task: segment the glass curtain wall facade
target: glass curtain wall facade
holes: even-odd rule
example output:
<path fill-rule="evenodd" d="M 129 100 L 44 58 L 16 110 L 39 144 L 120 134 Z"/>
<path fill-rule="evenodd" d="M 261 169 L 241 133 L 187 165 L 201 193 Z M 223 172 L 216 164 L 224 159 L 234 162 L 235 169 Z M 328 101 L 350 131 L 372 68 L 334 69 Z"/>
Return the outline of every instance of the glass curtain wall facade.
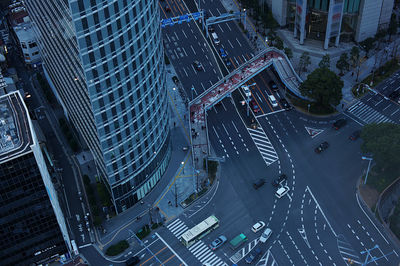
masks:
<path fill-rule="evenodd" d="M 168 101 L 165 86 L 165 70 L 160 23 L 160 15 L 157 0 L 52 0 L 27 0 L 26 4 L 32 20 L 38 33 L 39 45 L 41 49 L 45 68 L 71 121 L 83 137 L 94 156 L 98 166 L 112 193 L 118 213 L 132 206 L 152 188 L 166 169 L 170 156 L 169 119 Z"/>
<path fill-rule="evenodd" d="M 314 39 L 323 41 L 325 38 L 328 16 L 330 0 L 307 0 L 306 30 L 306 38 Z M 344 6 L 340 40 L 346 42 L 354 41 L 358 18 L 359 8 L 361 0 L 344 0 Z M 296 6 L 296 0 L 288 0 L 286 23 L 289 29 L 293 31 L 294 27 Z"/>

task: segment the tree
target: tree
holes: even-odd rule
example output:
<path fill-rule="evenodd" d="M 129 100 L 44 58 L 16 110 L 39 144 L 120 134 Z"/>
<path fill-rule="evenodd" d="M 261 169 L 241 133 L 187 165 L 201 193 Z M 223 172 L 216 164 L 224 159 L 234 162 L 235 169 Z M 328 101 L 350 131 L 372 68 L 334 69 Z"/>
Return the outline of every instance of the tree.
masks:
<path fill-rule="evenodd" d="M 300 58 L 299 63 L 299 74 L 304 71 L 307 71 L 307 67 L 311 64 L 311 59 L 308 52 L 303 52 Z"/>
<path fill-rule="evenodd" d="M 284 47 L 282 39 L 278 37 L 276 37 L 275 41 L 275 45 L 274 45 L 277 49 L 282 50 L 284 49 Z"/>
<path fill-rule="evenodd" d="M 319 67 L 322 68 L 328 68 L 329 70 L 330 66 L 330 58 L 329 54 L 325 54 L 322 58 L 320 62 L 319 63 Z"/>
<path fill-rule="evenodd" d="M 389 39 L 390 41 L 392 36 L 393 35 L 397 34 L 398 27 L 398 23 L 397 18 L 395 13 L 392 13 L 391 18 L 388 29 Z"/>
<path fill-rule="evenodd" d="M 372 154 L 377 167 L 381 170 L 388 168 L 392 169 L 393 167 L 399 169 L 400 163 L 400 125 L 389 123 L 383 123 L 377 124 L 368 124 L 364 127 L 362 131 L 361 136 L 364 142 L 361 147 L 363 152 Z"/>
<path fill-rule="evenodd" d="M 339 59 L 336 64 L 336 67 L 340 70 L 340 74 L 343 75 L 343 70 L 347 70 L 348 72 L 350 65 L 348 61 L 348 54 L 346 53 L 342 53 Z"/>
<path fill-rule="evenodd" d="M 289 59 L 293 58 L 293 53 L 291 49 L 287 47 L 283 49 L 285 50 L 284 51 L 287 56 Z"/>
<path fill-rule="evenodd" d="M 350 60 L 352 64 L 353 69 L 355 66 L 356 68 L 358 61 L 359 63 L 360 53 L 359 48 L 357 46 L 353 46 L 350 52 Z"/>
<path fill-rule="evenodd" d="M 335 73 L 330 70 L 326 68 L 318 68 L 308 75 L 307 79 L 302 83 L 300 87 L 300 91 L 302 95 L 310 98 L 315 100 L 319 105 L 329 107 L 333 105 L 337 106 L 342 98 L 342 92 L 343 82 Z"/>
<path fill-rule="evenodd" d="M 378 46 L 377 49 L 380 49 L 380 46 L 387 34 L 387 31 L 382 29 L 383 30 L 380 30 L 376 33 L 375 38 L 378 42 Z"/>
<path fill-rule="evenodd" d="M 366 53 L 367 58 L 368 56 L 369 51 L 373 48 L 376 40 L 374 39 L 376 38 L 370 37 L 364 40 L 365 41 L 360 42 L 360 44 L 362 48 Z"/>

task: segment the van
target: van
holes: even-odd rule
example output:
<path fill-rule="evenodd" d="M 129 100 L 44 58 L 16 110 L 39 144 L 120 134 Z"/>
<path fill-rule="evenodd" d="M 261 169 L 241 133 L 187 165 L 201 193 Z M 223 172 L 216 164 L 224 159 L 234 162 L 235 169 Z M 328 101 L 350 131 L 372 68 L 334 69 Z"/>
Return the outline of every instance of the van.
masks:
<path fill-rule="evenodd" d="M 285 186 L 281 187 L 276 191 L 275 196 L 278 198 L 280 198 L 287 194 L 289 191 L 290 190 L 288 186 Z"/>
<path fill-rule="evenodd" d="M 216 33 L 214 32 L 212 32 L 211 35 L 214 43 L 217 45 L 220 43 L 219 39 Z"/>
<path fill-rule="evenodd" d="M 275 97 L 273 96 L 275 95 L 269 95 L 268 98 L 270 102 L 273 107 L 277 107 L 278 105 L 278 104 Z"/>

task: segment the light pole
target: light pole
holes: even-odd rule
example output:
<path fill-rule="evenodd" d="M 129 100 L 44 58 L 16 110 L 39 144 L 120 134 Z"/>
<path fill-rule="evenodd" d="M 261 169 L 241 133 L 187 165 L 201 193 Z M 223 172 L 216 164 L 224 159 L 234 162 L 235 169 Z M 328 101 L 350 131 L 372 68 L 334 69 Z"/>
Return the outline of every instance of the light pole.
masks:
<path fill-rule="evenodd" d="M 246 9 L 244 9 L 244 24 L 243 22 L 244 26 L 244 30 L 246 30 Z"/>
<path fill-rule="evenodd" d="M 310 113 L 310 104 L 308 104 L 308 113 Z"/>
<path fill-rule="evenodd" d="M 368 176 L 368 175 L 370 168 L 371 160 L 372 162 L 373 158 L 362 156 L 361 159 L 363 160 L 367 160 L 369 161 L 367 170 L 366 177 L 364 181 L 364 184 L 366 184 Z"/>
<path fill-rule="evenodd" d="M 184 176 L 184 162 L 183 161 L 181 162 L 182 168 L 182 173 Z"/>

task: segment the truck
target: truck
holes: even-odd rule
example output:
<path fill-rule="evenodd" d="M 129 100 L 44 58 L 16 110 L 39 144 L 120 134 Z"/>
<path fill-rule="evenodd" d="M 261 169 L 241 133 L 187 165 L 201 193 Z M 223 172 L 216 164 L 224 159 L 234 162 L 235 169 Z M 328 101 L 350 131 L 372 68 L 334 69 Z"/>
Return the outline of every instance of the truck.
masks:
<path fill-rule="evenodd" d="M 240 246 L 245 242 L 248 240 L 246 236 L 242 233 L 238 235 L 230 241 L 230 246 L 232 250 L 234 250 L 238 248 Z"/>

